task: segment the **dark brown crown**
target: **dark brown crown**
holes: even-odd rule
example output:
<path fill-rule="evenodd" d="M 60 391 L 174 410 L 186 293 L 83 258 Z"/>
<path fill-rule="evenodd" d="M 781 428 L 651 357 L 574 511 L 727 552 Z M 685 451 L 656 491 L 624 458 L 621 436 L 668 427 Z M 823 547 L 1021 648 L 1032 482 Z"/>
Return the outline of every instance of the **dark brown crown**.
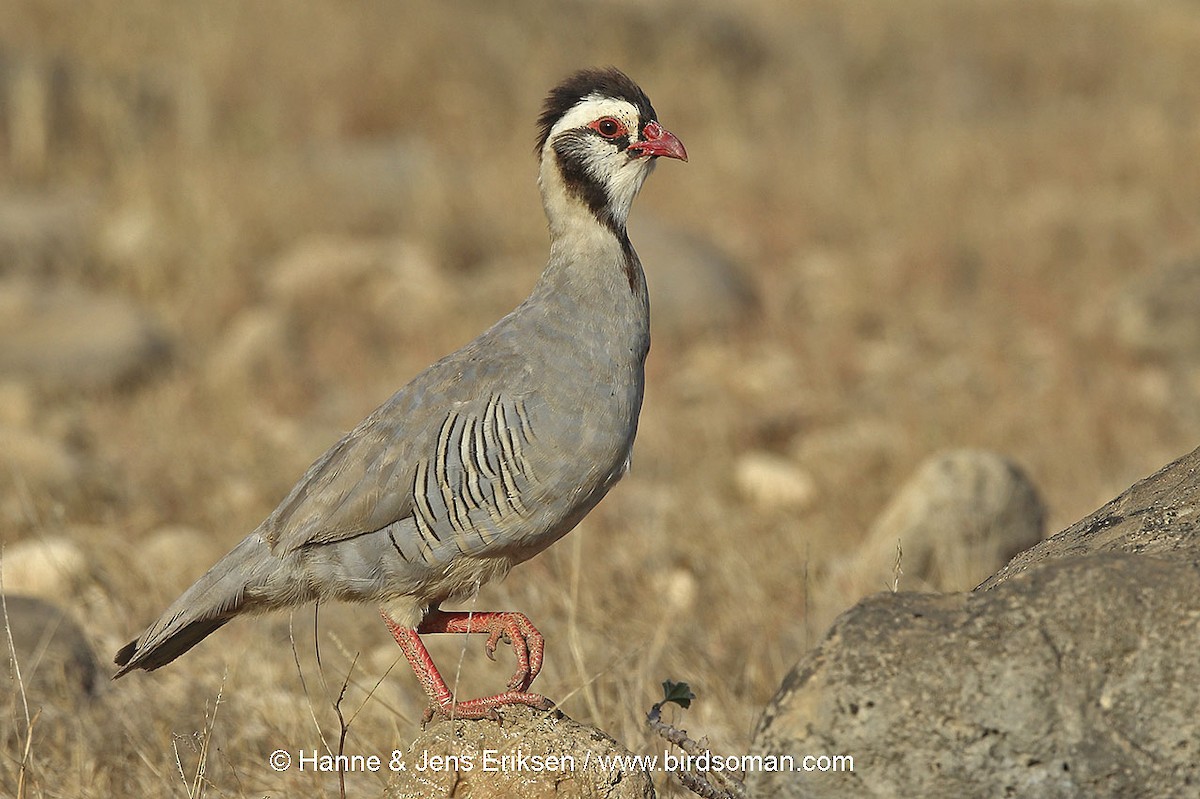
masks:
<path fill-rule="evenodd" d="M 610 67 L 585 69 L 571 75 L 549 93 L 538 121 L 539 131 L 535 152 L 541 152 L 554 125 L 565 114 L 583 98 L 594 95 L 627 101 L 639 110 L 639 129 L 649 122 L 658 119 L 649 99 L 643 90 L 620 70 Z"/>

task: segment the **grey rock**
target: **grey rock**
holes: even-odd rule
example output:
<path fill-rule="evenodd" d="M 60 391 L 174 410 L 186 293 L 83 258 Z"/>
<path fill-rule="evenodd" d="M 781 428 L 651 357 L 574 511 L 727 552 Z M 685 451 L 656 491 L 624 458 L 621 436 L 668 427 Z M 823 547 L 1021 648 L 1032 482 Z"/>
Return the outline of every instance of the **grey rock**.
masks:
<path fill-rule="evenodd" d="M 43 276 L 59 273 L 67 269 L 77 269 L 86 256 L 89 243 L 88 239 L 95 222 L 98 208 L 94 197 L 86 193 L 59 192 L 55 193 L 22 193 L 0 194 L 0 276 Z"/>
<path fill-rule="evenodd" d="M 393 229 L 399 220 L 429 225 L 439 218 L 450 201 L 451 187 L 447 185 L 450 165 L 439 160 L 436 150 L 422 139 L 413 137 L 380 137 L 341 140 L 312 146 L 297 163 L 288 165 L 288 169 L 302 174 L 312 196 L 322 198 L 322 205 L 335 223 L 339 221 L 357 230 Z"/>
<path fill-rule="evenodd" d="M 966 449 L 943 452 L 926 459 L 880 513 L 858 550 L 831 563 L 828 576 L 817 584 L 812 614 L 815 629 L 825 630 L 833 619 L 855 601 L 881 590 L 957 591 L 972 589 L 1021 551 L 1042 540 L 1047 511 L 1034 484 L 1017 464 L 1002 455 L 986 451 Z"/>
<path fill-rule="evenodd" d="M 629 224 L 629 235 L 644 263 L 654 263 L 653 273 L 648 275 L 651 303 L 655 316 L 655 330 L 672 335 L 684 336 L 731 329 L 749 319 L 758 307 L 755 289 L 745 270 L 713 243 L 696 235 L 651 219 L 640 219 Z"/>
<path fill-rule="evenodd" d="M 1051 560 L 1107 553 L 1141 554 L 1200 565 L 1200 448 L 1171 463 L 1153 475 L 1139 482 L 1092 514 L 1034 547 L 1021 553 L 981 585 L 980 589 L 991 589 L 1040 564 Z"/>
<path fill-rule="evenodd" d="M 344 313 L 354 313 L 368 318 L 392 335 L 416 336 L 442 316 L 458 295 L 455 285 L 438 267 L 429 248 L 403 238 L 388 237 L 312 236 L 298 243 L 281 255 L 271 267 L 269 298 L 274 307 L 285 309 L 291 317 L 308 321 L 324 318 L 340 319 Z"/>
<path fill-rule="evenodd" d="M 9 719 L 18 705 L 28 702 L 31 714 L 38 709 L 60 711 L 92 696 L 98 685 L 99 666 L 91 646 L 79 626 L 62 610 L 48 601 L 7 593 L 0 608 L 0 661 L 5 666 L 0 673 L 0 700 Z"/>
<path fill-rule="evenodd" d="M 0 377 L 28 378 L 43 384 L 76 388 L 117 386 L 137 377 L 163 360 L 168 348 L 165 332 L 152 316 L 119 296 L 94 293 L 68 284 L 44 284 L 23 280 L 0 281 Z"/>
<path fill-rule="evenodd" d="M 1019 552 L 1041 541 L 1047 512 L 1035 486 L 1018 464 L 999 454 L 978 450 L 958 450 L 938 454 L 926 460 L 891 500 L 873 524 L 857 560 L 860 567 L 880 579 L 887 576 L 896 554 L 898 540 L 902 549 L 900 584 L 925 590 L 947 591 L 972 589 Z"/>
<path fill-rule="evenodd" d="M 732 466 L 735 486 L 743 498 L 761 508 L 782 508 L 805 509 L 814 504 L 818 491 L 814 478 L 810 474 L 788 459 L 768 452 L 752 451 L 739 456 Z"/>
<path fill-rule="evenodd" d="M 256 386 L 266 384 L 277 384 L 293 366 L 292 361 L 296 358 L 287 314 L 274 307 L 255 307 L 243 311 L 234 318 L 206 360 L 205 377 L 215 386 L 225 390 L 241 386 Z"/>
<path fill-rule="evenodd" d="M 1112 330 L 1116 339 L 1125 349 L 1138 356 L 1161 359 L 1183 359 L 1192 363 L 1200 363 L 1200 259 L 1174 264 L 1131 280 L 1120 294 L 1113 307 Z"/>
<path fill-rule="evenodd" d="M 1200 788 L 1200 684 L 1194 678 L 1200 627 L 1200 544 L 1196 520 L 1200 504 L 1199 449 L 1135 486 L 1083 521 L 1021 555 L 975 592 L 948 594 L 882 594 L 866 599 L 840 618 L 826 639 L 795 666 L 766 710 L 755 735 L 753 752 L 768 754 L 848 754 L 854 757 L 854 773 L 751 772 L 746 781 L 757 796 L 811 797 L 920 796 L 1156 797 L 1195 796 Z"/>

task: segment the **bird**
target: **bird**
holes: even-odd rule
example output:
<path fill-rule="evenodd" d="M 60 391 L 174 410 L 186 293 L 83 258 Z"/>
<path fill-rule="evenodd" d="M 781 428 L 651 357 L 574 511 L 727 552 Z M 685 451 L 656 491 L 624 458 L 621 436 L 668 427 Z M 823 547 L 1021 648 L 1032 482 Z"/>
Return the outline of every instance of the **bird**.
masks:
<path fill-rule="evenodd" d="M 203 575 L 115 657 L 115 679 L 138 669 L 152 671 L 170 663 L 236 616 L 329 601 L 375 604 L 430 702 L 424 718 L 497 718 L 497 708 L 516 704 L 549 710 L 554 702 L 529 689 L 542 668 L 545 638 L 520 611 L 444 611 L 441 604 L 465 598 L 551 545 L 577 525 L 628 470 L 644 394 L 645 362 L 650 347 L 649 304 L 645 274 L 625 228 L 632 203 L 660 157 L 688 161 L 681 139 L 662 126 L 647 94 L 621 70 L 610 67 L 581 69 L 550 90 L 537 126 L 538 183 L 550 237 L 548 262 L 526 299 L 477 338 L 419 373 L 319 457 L 262 523 Z M 517 666 L 505 689 L 492 696 L 459 700 L 447 685 L 419 636 L 434 633 L 486 633 L 485 652 L 492 659 L 501 640 L 512 647 Z"/>

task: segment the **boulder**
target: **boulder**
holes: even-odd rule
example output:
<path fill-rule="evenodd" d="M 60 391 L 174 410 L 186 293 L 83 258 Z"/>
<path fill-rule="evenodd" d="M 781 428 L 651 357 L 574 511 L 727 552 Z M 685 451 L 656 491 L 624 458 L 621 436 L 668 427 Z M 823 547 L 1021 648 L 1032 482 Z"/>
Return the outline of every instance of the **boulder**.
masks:
<path fill-rule="evenodd" d="M 864 600 L 840 618 L 824 641 L 795 666 L 762 716 L 752 747 L 755 754 L 792 754 L 798 771 L 749 772 L 746 783 L 755 795 L 790 797 L 926 796 L 1151 797 L 1194 796 L 1200 789 L 1200 683 L 1194 677 L 1200 638 L 1200 456 L 1199 449 L 1132 488 L 1088 518 L 1022 554 L 974 592 L 946 594 L 884 593 Z M 852 755 L 854 772 L 802 771 L 805 755 Z"/>
<path fill-rule="evenodd" d="M 42 277 L 78 269 L 87 259 L 88 237 L 95 224 L 98 206 L 93 192 L 72 190 L 51 192 L 0 191 L 0 273 L 6 276 L 19 275 Z"/>
<path fill-rule="evenodd" d="M 1194 259 L 1169 265 L 1133 279 L 1123 288 L 1113 306 L 1111 329 L 1117 342 L 1131 354 L 1149 359 L 1182 360 L 1195 364 L 1200 363 L 1200 260 Z"/>
<path fill-rule="evenodd" d="M 109 387 L 126 383 L 162 361 L 168 350 L 167 338 L 161 326 L 146 312 L 120 296 L 96 293 L 68 284 L 51 284 L 22 280 L 0 281 L 0 378 L 21 378 L 57 387 L 78 388 Z"/>
<path fill-rule="evenodd" d="M 1035 486 L 1018 464 L 995 452 L 965 449 L 939 453 L 925 460 L 880 513 L 857 553 L 835 564 L 828 584 L 830 604 L 839 612 L 860 597 L 894 585 L 902 589 L 943 591 L 970 590 L 1021 551 L 1041 541 L 1047 512 Z"/>
<path fill-rule="evenodd" d="M 640 217 L 629 222 L 629 235 L 646 269 L 655 331 L 682 337 L 733 329 L 753 316 L 758 307 L 756 290 L 745 269 L 707 239 L 649 218 Z"/>
<path fill-rule="evenodd" d="M 0 686 L 0 701 L 4 706 L 6 720 L 13 718 L 12 712 L 20 706 L 21 716 L 27 702 L 31 714 L 40 709 L 58 712 L 92 696 L 98 685 L 99 666 L 93 651 L 81 629 L 65 612 L 52 603 L 34 597 L 6 594 L 0 608 Z"/>
<path fill-rule="evenodd" d="M 1019 554 L 979 587 L 984 590 L 991 589 L 1040 564 L 1059 559 L 1107 553 L 1139 554 L 1200 565 L 1200 448 L 1173 462 L 1151 476 L 1137 483 L 1109 503 L 1065 530 Z"/>

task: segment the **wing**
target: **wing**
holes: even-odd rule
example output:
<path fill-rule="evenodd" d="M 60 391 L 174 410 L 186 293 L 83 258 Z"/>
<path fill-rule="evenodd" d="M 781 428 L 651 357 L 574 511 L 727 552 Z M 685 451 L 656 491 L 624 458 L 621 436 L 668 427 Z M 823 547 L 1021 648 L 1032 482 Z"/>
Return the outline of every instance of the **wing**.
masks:
<path fill-rule="evenodd" d="M 308 470 L 283 501 L 262 524 L 260 530 L 273 550 L 289 551 L 310 545 L 330 543 L 375 531 L 408 517 L 412 513 L 411 476 L 415 466 L 409 454 L 413 444 L 405 428 L 373 414 L 321 456 Z"/>
<path fill-rule="evenodd" d="M 542 508 L 543 487 L 534 471 L 532 453 L 538 445 L 526 400 L 493 393 L 482 402 L 451 411 L 442 422 L 431 454 L 417 463 L 412 482 L 413 516 L 423 558 L 434 563 L 454 554 L 483 555 L 517 546 L 539 527 L 535 517 Z"/>
<path fill-rule="evenodd" d="M 427 562 L 439 562 L 456 553 L 476 554 L 505 546 L 509 535 L 528 522 L 532 494 L 540 494 L 528 452 L 536 442 L 524 394 L 519 388 L 524 364 L 505 364 L 516 369 L 498 370 L 478 362 L 458 363 L 449 380 L 418 379 L 394 396 L 319 458 L 259 529 L 273 550 L 286 552 L 303 547 L 332 543 L 393 527 L 419 537 L 416 548 Z M 473 386 L 474 396 L 462 396 Z"/>

